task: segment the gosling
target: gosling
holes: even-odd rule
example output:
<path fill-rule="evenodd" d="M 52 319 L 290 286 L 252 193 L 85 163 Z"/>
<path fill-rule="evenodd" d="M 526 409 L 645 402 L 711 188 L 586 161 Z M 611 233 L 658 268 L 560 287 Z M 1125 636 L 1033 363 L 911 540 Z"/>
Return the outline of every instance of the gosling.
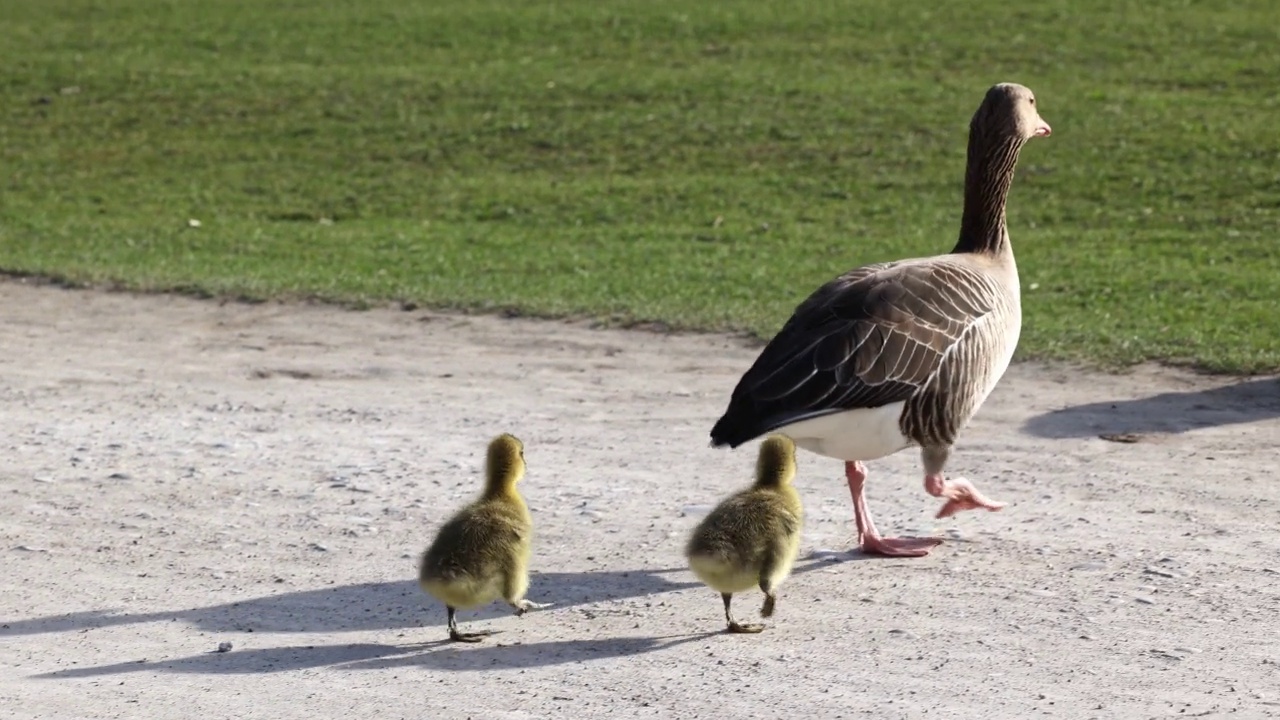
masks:
<path fill-rule="evenodd" d="M 524 599 L 529 583 L 528 566 L 531 555 L 532 518 L 525 502 L 515 487 L 526 471 L 522 442 L 508 433 L 493 439 L 488 447 L 484 491 L 479 498 L 462 509 L 442 525 L 430 547 L 421 556 L 418 581 L 424 591 L 446 605 L 449 638 L 456 642 L 477 642 L 492 632 L 462 633 L 457 630 L 456 610 L 475 608 L 501 598 L 513 607 L 518 617 L 527 611 L 549 606 Z"/>
<path fill-rule="evenodd" d="M 776 590 L 790 573 L 798 552 L 803 516 L 800 498 L 792 483 L 796 473 L 795 446 L 792 440 L 782 435 L 772 435 L 760 445 L 754 485 L 723 500 L 694 530 L 685 550 L 691 569 L 700 580 L 722 595 L 729 633 L 757 633 L 765 629 L 763 625 L 739 624 L 731 613 L 732 594 L 758 586 L 766 596 L 761 611 L 762 618 L 772 617 L 776 603 Z"/>

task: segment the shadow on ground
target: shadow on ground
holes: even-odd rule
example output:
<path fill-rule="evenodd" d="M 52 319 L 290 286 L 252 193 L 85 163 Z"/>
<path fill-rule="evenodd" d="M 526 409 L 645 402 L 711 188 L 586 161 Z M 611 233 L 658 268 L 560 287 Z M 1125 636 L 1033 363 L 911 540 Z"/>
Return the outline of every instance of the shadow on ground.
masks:
<path fill-rule="evenodd" d="M 1145 398 L 1084 404 L 1052 411 L 1029 419 L 1023 426 L 1024 431 L 1037 437 L 1059 439 L 1088 437 L 1107 434 L 1181 433 L 1199 429 L 1260 421 L 1280 417 L 1280 378 L 1261 378 L 1203 390 L 1164 393 Z"/>
<path fill-rule="evenodd" d="M 32 676 L 41 679 L 85 678 L 136 672 L 165 672 L 203 674 L 259 674 L 328 667 L 346 670 L 378 670 L 390 668 L 420 668 L 429 670 L 458 672 L 532 668 L 637 655 L 660 650 L 722 634 L 718 632 L 681 636 L 610 638 L 503 644 L 495 637 L 480 645 L 460 644 L 443 641 L 407 645 L 361 644 L 318 646 L 291 646 L 202 654 L 175 659 L 150 662 L 144 660 L 62 670 Z"/>
<path fill-rule="evenodd" d="M 209 632 L 339 632 L 391 630 L 445 625 L 446 619 L 444 608 L 425 595 L 414 580 L 366 583 L 270 595 L 240 601 L 181 610 L 146 613 L 118 613 L 111 610 L 96 610 L 35 618 L 0 621 L 0 636 L 39 634 L 151 622 L 182 621 Z M 608 571 L 531 573 L 529 600 L 554 603 L 553 609 L 683 590 L 702 586 L 685 567 L 650 571 Z M 495 603 L 475 611 L 458 613 L 460 623 L 506 616 L 513 611 L 503 603 Z M 795 568 L 796 574 L 833 561 L 862 559 L 858 555 L 819 558 L 809 565 Z"/>

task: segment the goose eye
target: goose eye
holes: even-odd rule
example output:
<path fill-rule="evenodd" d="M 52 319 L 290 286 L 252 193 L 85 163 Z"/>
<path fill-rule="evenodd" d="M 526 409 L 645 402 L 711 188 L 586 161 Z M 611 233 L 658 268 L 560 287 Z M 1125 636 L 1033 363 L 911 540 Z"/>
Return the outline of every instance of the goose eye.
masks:
<path fill-rule="evenodd" d="M 1032 106 L 1034 106 L 1036 102 L 1034 97 L 1031 97 L 1029 101 Z"/>

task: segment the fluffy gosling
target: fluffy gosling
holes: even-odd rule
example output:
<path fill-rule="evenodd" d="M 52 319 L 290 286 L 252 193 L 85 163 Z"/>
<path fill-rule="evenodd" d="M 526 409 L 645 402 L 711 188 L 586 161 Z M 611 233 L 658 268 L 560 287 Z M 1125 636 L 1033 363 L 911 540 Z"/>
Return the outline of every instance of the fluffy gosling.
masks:
<path fill-rule="evenodd" d="M 422 554 L 419 571 L 419 583 L 424 591 L 444 603 L 447 609 L 449 638 L 459 642 L 477 642 L 491 632 L 462 633 L 457 630 L 456 610 L 482 606 L 500 598 L 513 607 L 518 617 L 530 610 L 549 606 L 525 600 L 529 580 L 528 565 L 531 555 L 532 518 L 525 502 L 516 487 L 526 470 L 521 441 L 508 433 L 493 439 L 488 447 L 484 492 L 478 499 L 463 508 L 442 525 L 430 547 Z"/>
<path fill-rule="evenodd" d="M 740 624 L 733 617 L 730 606 L 733 593 L 745 591 L 757 585 L 766 596 L 760 614 L 770 618 L 775 610 L 777 588 L 790 573 L 798 552 L 803 516 L 800 498 L 792 484 L 796 471 L 795 444 L 784 435 L 772 435 L 761 444 L 757 461 L 756 478 L 754 485 L 723 500 L 694 530 L 685 550 L 691 569 L 702 582 L 721 593 L 729 633 L 757 633 L 765 629 L 763 625 Z"/>

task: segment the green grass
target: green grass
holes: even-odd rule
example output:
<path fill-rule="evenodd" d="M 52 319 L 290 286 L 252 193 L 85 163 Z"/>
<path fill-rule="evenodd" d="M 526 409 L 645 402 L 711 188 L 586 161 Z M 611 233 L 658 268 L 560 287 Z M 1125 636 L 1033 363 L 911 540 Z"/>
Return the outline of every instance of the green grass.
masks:
<path fill-rule="evenodd" d="M 747 0 L 693 3 L 682 0 L 361 0 L 4 0 L 0 49 L 0 268 L 72 281 L 255 297 L 314 297 L 352 303 L 404 300 L 436 306 L 661 322 L 683 328 L 747 330 L 768 337 L 813 287 L 849 266 L 949 249 L 957 232 L 967 121 L 989 84 L 1010 79 L 1032 86 L 1055 135 L 1026 147 L 1008 215 L 1025 288 L 1022 357 L 1060 358 L 1113 365 L 1157 358 L 1225 372 L 1280 369 L 1280 24 L 1273 0 L 962 2 Z"/>

